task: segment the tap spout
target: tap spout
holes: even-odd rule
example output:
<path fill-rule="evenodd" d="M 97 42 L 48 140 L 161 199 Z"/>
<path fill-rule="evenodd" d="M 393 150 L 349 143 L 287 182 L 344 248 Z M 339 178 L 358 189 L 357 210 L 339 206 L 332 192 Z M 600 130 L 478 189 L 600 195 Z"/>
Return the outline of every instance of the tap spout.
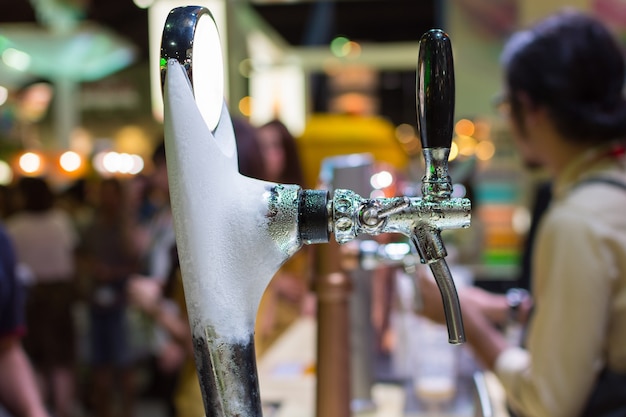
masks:
<path fill-rule="evenodd" d="M 450 343 L 457 344 L 465 342 L 460 305 L 454 283 L 445 259 L 447 252 L 440 232 L 447 229 L 466 228 L 470 226 L 471 212 L 471 201 L 466 198 L 434 198 L 402 197 L 365 199 L 350 190 L 339 189 L 334 192 L 331 206 L 333 231 L 336 239 L 339 243 L 346 243 L 363 234 L 376 235 L 383 233 L 399 233 L 408 237 L 419 256 L 420 262 L 429 266 L 439 287 L 443 302 Z"/>

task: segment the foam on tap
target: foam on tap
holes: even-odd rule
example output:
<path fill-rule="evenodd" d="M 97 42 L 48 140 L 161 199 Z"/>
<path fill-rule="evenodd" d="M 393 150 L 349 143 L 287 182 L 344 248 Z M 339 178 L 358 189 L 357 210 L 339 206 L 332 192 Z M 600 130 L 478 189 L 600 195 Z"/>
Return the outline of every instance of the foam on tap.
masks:
<path fill-rule="evenodd" d="M 207 337 L 206 331 L 229 343 L 248 343 L 253 330 L 256 314 L 261 297 L 270 280 L 283 262 L 292 254 L 277 245 L 270 236 L 270 220 L 267 214 L 267 198 L 269 191 L 275 184 L 242 176 L 238 171 L 236 147 L 232 124 L 224 105 L 215 133 L 210 131 L 197 108 L 187 76 L 180 64 L 173 60 L 168 63 L 167 78 L 164 86 L 165 124 L 165 137 L 172 206 L 187 306 L 194 335 Z"/>

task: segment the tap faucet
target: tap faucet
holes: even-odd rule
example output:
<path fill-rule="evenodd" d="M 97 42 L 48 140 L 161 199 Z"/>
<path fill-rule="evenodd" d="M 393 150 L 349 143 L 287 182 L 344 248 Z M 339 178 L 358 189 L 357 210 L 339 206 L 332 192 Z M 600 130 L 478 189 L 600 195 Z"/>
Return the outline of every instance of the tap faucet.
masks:
<path fill-rule="evenodd" d="M 441 229 L 469 227 L 470 204 L 468 199 L 451 199 L 448 191 L 446 136 L 451 109 L 445 107 L 453 93 L 451 58 L 447 36 L 437 31 L 421 40 L 418 64 L 418 102 L 420 106 L 420 123 L 427 165 L 433 172 L 424 177 L 424 198 L 399 197 L 376 199 L 366 199 L 349 190 L 335 190 L 332 197 L 325 190 L 306 190 L 297 185 L 278 184 L 242 176 L 238 171 L 235 137 L 223 90 L 223 65 L 219 35 L 216 24 L 209 10 L 198 5 L 173 8 L 165 21 L 161 50 L 161 67 L 164 107 L 164 132 L 172 211 L 195 358 L 206 414 L 217 417 L 249 417 L 262 415 L 254 346 L 254 323 L 261 296 L 275 273 L 302 245 L 329 242 L 331 231 L 339 243 L 345 243 L 361 234 L 400 233 L 410 237 L 423 262 L 431 266 L 441 290 L 450 331 L 450 342 L 457 343 L 464 341 L 458 300 L 445 261 L 446 252 L 440 234 Z M 433 113 L 445 111 L 445 117 Z"/>

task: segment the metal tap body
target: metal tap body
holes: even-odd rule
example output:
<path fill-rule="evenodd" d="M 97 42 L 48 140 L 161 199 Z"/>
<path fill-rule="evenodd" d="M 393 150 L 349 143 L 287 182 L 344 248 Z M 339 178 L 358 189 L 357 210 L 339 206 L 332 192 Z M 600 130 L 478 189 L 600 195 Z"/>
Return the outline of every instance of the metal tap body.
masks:
<path fill-rule="evenodd" d="M 434 276 L 441 293 L 450 343 L 457 344 L 465 342 L 460 305 L 452 276 L 445 260 L 447 253 L 440 231 L 447 229 L 466 228 L 470 226 L 471 212 L 471 201 L 465 198 L 450 198 L 452 186 L 448 172 L 448 149 L 437 148 L 423 150 L 426 163 L 426 174 L 422 180 L 422 198 L 397 197 L 393 198 L 366 200 L 349 190 L 335 190 L 332 202 L 332 224 L 336 240 L 340 243 L 345 243 L 362 234 L 375 235 L 382 233 L 400 233 L 408 237 L 418 253 L 421 262 L 429 266 Z"/>

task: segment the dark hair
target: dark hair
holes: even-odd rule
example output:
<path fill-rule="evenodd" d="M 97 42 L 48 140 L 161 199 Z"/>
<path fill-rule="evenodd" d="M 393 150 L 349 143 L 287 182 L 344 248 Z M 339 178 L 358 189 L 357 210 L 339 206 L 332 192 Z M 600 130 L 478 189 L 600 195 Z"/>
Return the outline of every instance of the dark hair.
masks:
<path fill-rule="evenodd" d="M 610 141 L 626 135 L 626 102 L 622 91 L 625 79 L 625 65 L 623 52 L 612 34 L 599 20 L 577 11 L 565 10 L 541 21 L 529 29 L 515 34 L 506 45 L 502 56 L 511 103 L 512 115 L 516 123 L 521 124 L 521 105 L 517 97 L 518 92 L 526 93 L 534 105 L 546 105 L 558 131 L 570 140 L 580 142 L 591 140 Z"/>
<path fill-rule="evenodd" d="M 166 151 L 165 147 L 164 138 L 161 138 L 161 139 L 157 144 L 151 156 L 152 163 L 156 166 L 159 165 L 166 164 Z"/>
<path fill-rule="evenodd" d="M 259 143 L 257 139 L 257 129 L 246 120 L 239 118 L 233 118 L 232 121 L 236 142 L 239 171 L 241 174 L 252 178 L 263 179 L 265 172 L 265 166 L 261 155 L 261 151 Z"/>
<path fill-rule="evenodd" d="M 301 163 L 295 139 L 284 123 L 279 120 L 274 119 L 259 127 L 262 128 L 268 127 L 274 129 L 279 133 L 281 145 L 285 154 L 285 167 L 284 171 L 281 175 L 279 182 L 286 184 L 295 184 L 302 185 L 303 181 L 303 175 Z"/>
<path fill-rule="evenodd" d="M 17 189 L 23 200 L 23 210 L 31 212 L 45 212 L 53 207 L 55 197 L 46 180 L 39 177 L 21 177 L 17 184 Z"/>

